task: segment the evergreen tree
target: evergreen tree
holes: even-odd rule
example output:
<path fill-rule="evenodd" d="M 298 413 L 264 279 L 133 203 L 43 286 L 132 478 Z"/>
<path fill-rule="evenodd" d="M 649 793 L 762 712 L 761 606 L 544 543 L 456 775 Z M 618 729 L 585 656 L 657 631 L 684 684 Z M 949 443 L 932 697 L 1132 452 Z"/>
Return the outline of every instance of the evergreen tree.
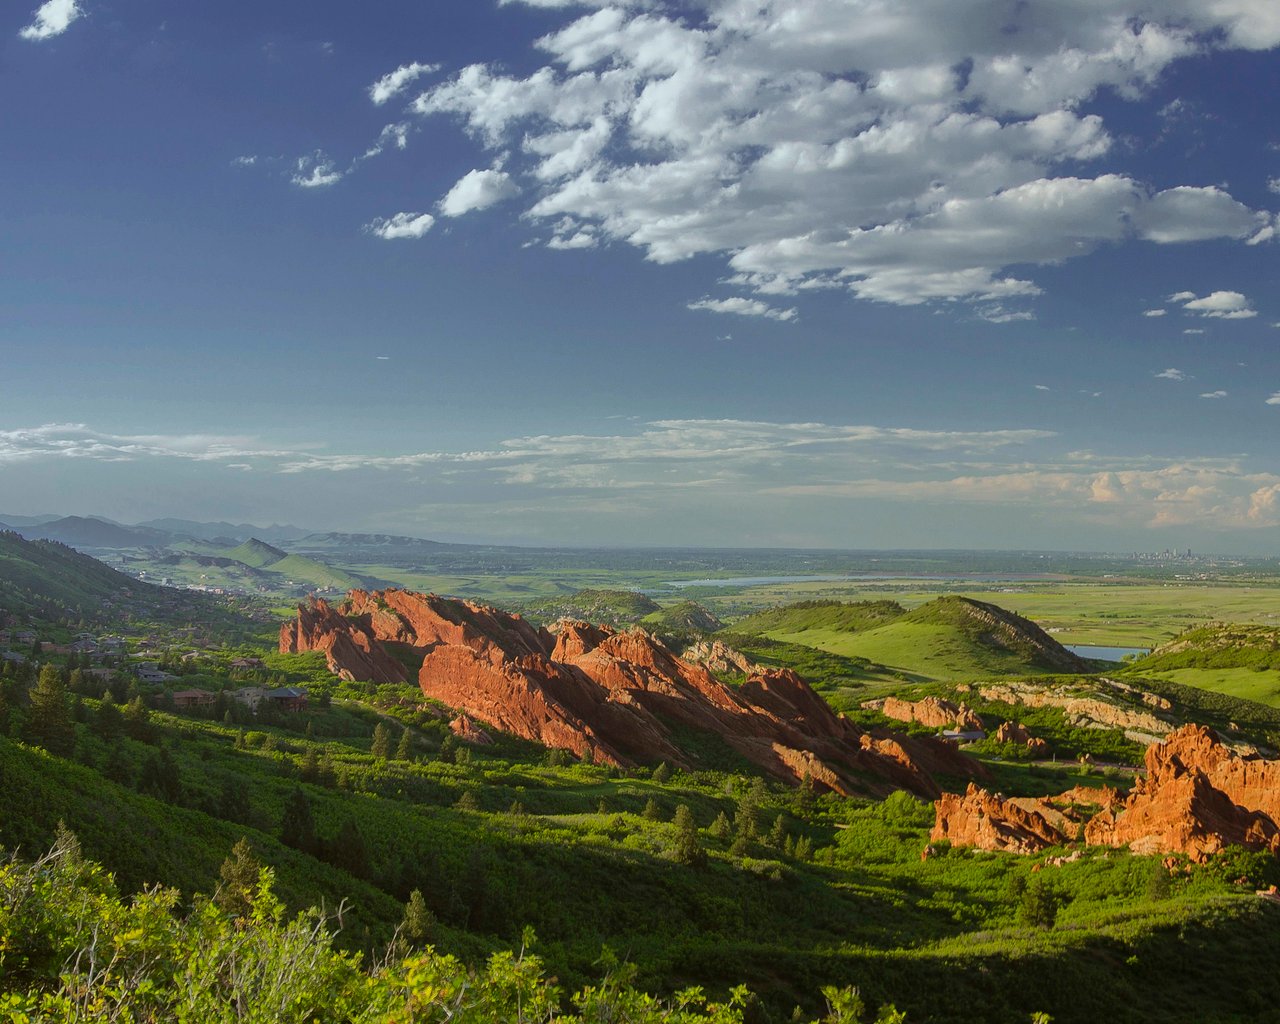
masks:
<path fill-rule="evenodd" d="M 320 771 L 320 763 L 318 754 L 314 748 L 308 748 L 303 758 L 299 771 L 299 776 L 302 781 L 313 783 L 319 781 Z"/>
<path fill-rule="evenodd" d="M 244 782 L 238 779 L 228 778 L 223 782 L 217 803 L 217 816 L 225 820 L 241 823 L 247 823 L 251 815 L 251 808 L 247 787 Z"/>
<path fill-rule="evenodd" d="M 358 878 L 368 878 L 370 871 L 370 855 L 367 843 L 356 822 L 348 817 L 343 824 L 333 841 L 329 844 L 329 861 L 335 866 Z"/>
<path fill-rule="evenodd" d="M 141 695 L 136 695 L 128 703 L 123 714 L 125 731 L 129 737 L 142 742 L 151 743 L 154 737 L 154 731 L 150 718 L 150 712 L 143 701 Z"/>
<path fill-rule="evenodd" d="M 665 761 L 661 763 L 654 769 L 652 778 L 655 783 L 664 784 L 670 779 L 671 771 Z"/>
<path fill-rule="evenodd" d="M 30 693 L 31 706 L 28 728 L 32 740 L 53 754 L 66 757 L 75 747 L 75 731 L 67 689 L 60 672 L 55 666 L 46 665 L 41 669 L 36 685 Z"/>
<path fill-rule="evenodd" d="M 94 731 L 105 741 L 111 742 L 119 736 L 123 728 L 123 720 L 119 709 L 108 690 L 103 697 L 93 724 Z"/>
<path fill-rule="evenodd" d="M 740 800 L 735 818 L 735 832 L 737 837 L 748 841 L 755 839 L 759 831 L 759 814 L 765 790 L 762 780 L 757 779 Z"/>
<path fill-rule="evenodd" d="M 128 786 L 133 786 L 133 766 L 125 754 L 122 743 L 117 738 L 108 750 L 102 769 L 102 774 L 108 779 L 121 785 Z"/>
<path fill-rule="evenodd" d="M 414 889 L 405 907 L 404 917 L 401 926 L 401 932 L 412 944 L 419 945 L 429 940 L 434 929 L 435 919 L 427 905 L 420 889 Z"/>
<path fill-rule="evenodd" d="M 659 806 L 655 799 L 649 798 L 645 806 L 643 813 L 644 818 L 655 821 L 660 820 L 661 814 Z"/>
<path fill-rule="evenodd" d="M 412 737 L 409 729 L 406 727 L 402 732 L 395 753 L 395 758 L 400 761 L 407 761 L 411 760 L 412 754 Z"/>
<path fill-rule="evenodd" d="M 607 815 L 610 810 L 607 799 L 603 797 L 601 797 L 598 802 L 597 809 L 597 813 L 601 815 Z"/>
<path fill-rule="evenodd" d="M 812 845 L 810 839 L 806 836 L 801 836 L 796 841 L 794 847 L 794 855 L 795 859 L 803 861 L 808 861 L 812 859 Z"/>
<path fill-rule="evenodd" d="M 285 803 L 281 827 L 281 841 L 286 845 L 312 855 L 316 854 L 318 849 L 317 835 L 309 799 L 300 788 L 295 787 Z"/>
<path fill-rule="evenodd" d="M 688 866 L 695 867 L 704 865 L 706 861 L 706 854 L 701 844 L 695 820 L 688 805 L 680 804 L 676 811 L 674 821 L 676 828 L 676 835 L 672 856 L 678 863 Z"/>
<path fill-rule="evenodd" d="M 454 805 L 456 809 L 467 811 L 479 811 L 479 806 L 473 791 L 469 789 L 463 791 Z"/>
<path fill-rule="evenodd" d="M 138 781 L 138 791 L 151 795 L 170 803 L 180 803 L 182 796 L 182 788 L 178 767 L 169 749 L 162 746 L 159 751 L 151 754 L 144 762 Z"/>
<path fill-rule="evenodd" d="M 722 810 L 709 828 L 712 836 L 722 841 L 728 839 L 732 832 L 732 827 L 728 818 Z"/>
<path fill-rule="evenodd" d="M 374 757 L 384 761 L 389 757 L 390 747 L 389 731 L 383 722 L 379 722 L 374 731 L 371 750 Z"/>
<path fill-rule="evenodd" d="M 236 917 L 246 917 L 251 912 L 253 896 L 257 887 L 262 866 L 247 839 L 243 837 L 233 847 L 230 855 L 225 859 L 220 868 L 221 883 L 214 897 L 214 903 L 225 912 Z"/>
<path fill-rule="evenodd" d="M 783 815 L 779 814 L 775 819 L 771 828 L 767 841 L 768 845 L 776 850 L 782 850 L 787 837 L 787 833 L 784 822 Z"/>

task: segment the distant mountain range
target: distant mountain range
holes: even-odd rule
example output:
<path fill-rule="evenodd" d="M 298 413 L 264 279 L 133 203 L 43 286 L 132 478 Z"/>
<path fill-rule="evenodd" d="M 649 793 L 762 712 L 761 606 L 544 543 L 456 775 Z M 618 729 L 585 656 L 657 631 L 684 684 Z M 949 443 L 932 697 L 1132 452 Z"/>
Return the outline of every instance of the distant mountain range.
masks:
<path fill-rule="evenodd" d="M 0 528 L 8 528 L 29 539 L 48 539 L 79 548 L 116 549 L 170 547 L 184 540 L 204 541 L 230 547 L 255 537 L 270 543 L 286 543 L 308 535 L 309 531 L 290 525 L 261 526 L 220 522 L 208 523 L 169 517 L 133 524 L 124 524 L 99 516 L 25 516 L 0 513 Z"/>

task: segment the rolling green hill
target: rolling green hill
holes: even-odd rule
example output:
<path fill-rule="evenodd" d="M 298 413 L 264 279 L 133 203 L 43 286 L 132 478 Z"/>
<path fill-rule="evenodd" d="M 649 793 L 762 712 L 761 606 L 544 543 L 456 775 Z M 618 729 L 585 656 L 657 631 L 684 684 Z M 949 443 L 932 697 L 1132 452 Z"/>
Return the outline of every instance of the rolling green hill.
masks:
<path fill-rule="evenodd" d="M 525 603 L 522 608 L 523 615 L 536 623 L 545 624 L 565 617 L 616 626 L 637 623 L 647 615 L 660 610 L 660 606 L 646 595 L 633 591 L 606 589 L 584 589 L 568 595 L 543 598 Z"/>
<path fill-rule="evenodd" d="M 287 557 L 289 553 L 255 538 L 251 538 L 238 546 L 225 552 L 225 556 L 254 568 L 267 568 L 281 561 Z"/>
<path fill-rule="evenodd" d="M 29 541 L 14 532 L 0 532 L 0 609 L 48 620 L 84 618 L 87 622 L 104 622 L 138 614 L 158 616 L 167 611 L 194 614 L 201 601 L 198 597 L 144 583 L 58 542 L 42 540 Z"/>
<path fill-rule="evenodd" d="M 754 623 L 754 632 L 774 640 L 813 647 L 839 655 L 864 659 L 900 672 L 933 679 L 959 679 L 985 676 L 1089 671 L 1089 665 L 1068 652 L 1032 622 L 995 605 L 955 596 L 944 596 L 905 613 L 893 601 L 845 605 L 818 601 L 759 613 L 733 626 L 735 632 L 743 632 Z"/>
<path fill-rule="evenodd" d="M 287 580 L 324 589 L 343 590 L 364 587 L 378 582 L 299 554 L 291 554 L 255 538 L 223 553 L 225 557 L 254 569 L 273 574 L 282 581 Z"/>
<path fill-rule="evenodd" d="M 694 601 L 683 601 L 676 604 L 661 608 L 645 616 L 641 621 L 645 627 L 658 633 L 675 632 L 701 633 L 712 632 L 721 629 L 725 625 L 711 611 Z"/>
<path fill-rule="evenodd" d="M 1154 677 L 1280 708 L 1280 628 L 1265 625 L 1230 623 L 1211 623 L 1186 630 L 1169 642 L 1158 647 L 1146 656 L 1128 664 L 1125 673 Z"/>

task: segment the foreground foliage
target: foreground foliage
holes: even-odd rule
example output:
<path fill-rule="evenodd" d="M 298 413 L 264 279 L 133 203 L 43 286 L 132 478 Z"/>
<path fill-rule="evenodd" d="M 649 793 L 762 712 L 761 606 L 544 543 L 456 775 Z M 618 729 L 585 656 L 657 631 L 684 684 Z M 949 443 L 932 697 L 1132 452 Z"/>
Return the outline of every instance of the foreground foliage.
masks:
<path fill-rule="evenodd" d="M 556 1020 L 565 1024 L 625 1021 L 635 1024 L 741 1024 L 752 997 L 744 986 L 735 989 L 721 1003 L 708 999 L 700 988 L 689 988 L 664 1001 L 634 988 L 632 971 L 607 953 L 601 960 L 603 979 L 567 997 L 529 949 L 533 935 L 526 932 L 524 949 L 493 954 L 482 969 L 470 970 L 455 958 L 427 948 L 413 952 L 399 934 L 383 959 L 366 971 L 357 955 L 334 948 L 333 918 L 313 908 L 290 919 L 272 891 L 272 869 L 261 868 L 242 905 L 225 897 L 233 879 L 211 900 L 199 896 L 185 915 L 175 914 L 181 899 L 176 890 L 153 886 L 126 902 L 118 896 L 111 875 L 81 856 L 75 837 L 63 832 L 51 853 L 28 865 L 13 859 L 0 869 L 0 1017 L 16 1024 L 38 1021 L 206 1022 L 233 1021 L 274 1024 L 331 1022 L 519 1022 L 525 1024 Z M 852 1024 L 865 1019 L 866 1006 L 855 989 L 828 989 L 826 1024 Z M 875 1019 L 883 1024 L 906 1020 L 890 1006 Z"/>

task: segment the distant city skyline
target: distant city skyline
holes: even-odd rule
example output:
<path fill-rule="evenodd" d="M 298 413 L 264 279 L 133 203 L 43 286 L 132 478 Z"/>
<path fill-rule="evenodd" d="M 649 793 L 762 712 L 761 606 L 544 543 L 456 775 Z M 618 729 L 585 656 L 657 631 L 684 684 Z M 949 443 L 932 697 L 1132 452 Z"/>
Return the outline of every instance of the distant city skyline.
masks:
<path fill-rule="evenodd" d="M 146 520 L 164 516 L 501 543 L 747 547 L 946 548 L 1280 554 L 1280 299 L 1276 298 L 1280 150 L 1280 8 L 1271 0 L 1013 3 L 855 0 L 454 0 L 363 9 L 331 1 L 177 9 L 157 1 L 53 0 L 10 10 L 0 31 L 7 159 L 0 189 L 0 510 Z"/>

